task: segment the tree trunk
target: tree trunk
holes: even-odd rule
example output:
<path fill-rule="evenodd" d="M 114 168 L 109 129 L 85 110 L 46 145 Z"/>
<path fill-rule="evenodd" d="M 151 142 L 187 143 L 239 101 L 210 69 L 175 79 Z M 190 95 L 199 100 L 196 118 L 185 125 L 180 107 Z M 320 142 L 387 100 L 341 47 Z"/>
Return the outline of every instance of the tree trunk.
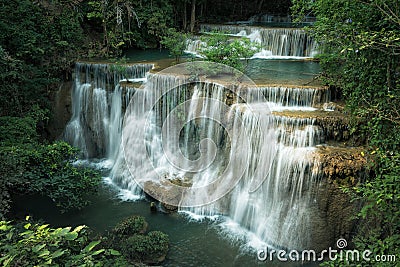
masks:
<path fill-rule="evenodd" d="M 196 16 L 195 18 L 196 12 L 196 0 L 192 0 L 191 14 L 190 27 L 190 32 L 194 33 L 195 22 Z"/>
<path fill-rule="evenodd" d="M 187 29 L 187 9 L 186 0 L 183 5 L 183 30 L 186 31 Z"/>
<path fill-rule="evenodd" d="M 264 1 L 265 0 L 261 0 L 258 5 L 258 12 L 261 13 L 262 8 Z"/>

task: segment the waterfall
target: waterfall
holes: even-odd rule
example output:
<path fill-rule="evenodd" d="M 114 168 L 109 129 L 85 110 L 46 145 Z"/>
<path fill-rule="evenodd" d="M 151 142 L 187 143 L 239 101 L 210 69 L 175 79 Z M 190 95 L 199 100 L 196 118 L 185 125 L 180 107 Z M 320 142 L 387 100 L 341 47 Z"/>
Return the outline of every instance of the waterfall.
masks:
<path fill-rule="evenodd" d="M 261 90 L 266 101 L 275 103 L 278 106 L 302 107 L 300 108 L 306 109 L 314 106 L 318 104 L 328 102 L 330 97 L 329 92 L 326 88 L 317 89 L 315 88 L 283 87 L 285 86 L 270 86 L 266 87 L 258 87 L 258 90 Z"/>
<path fill-rule="evenodd" d="M 64 139 L 76 147 L 80 149 L 85 158 L 107 158 L 114 160 L 118 152 L 121 132 L 123 111 L 122 98 L 123 91 L 129 91 L 129 89 L 124 89 L 120 86 L 119 82 L 124 79 L 133 79 L 144 78 L 149 71 L 154 66 L 151 64 L 137 64 L 129 66 L 122 66 L 106 64 L 76 63 L 75 72 L 75 82 L 72 94 L 72 116 L 64 132 Z M 125 101 L 129 103 L 129 93 Z"/>
<path fill-rule="evenodd" d="M 262 50 L 254 55 L 253 58 L 309 58 L 314 56 L 317 52 L 317 45 L 314 39 L 308 35 L 303 29 L 291 28 L 270 28 L 250 26 L 226 25 L 200 24 L 200 32 L 205 33 L 216 31 L 222 32 L 234 36 L 247 37 L 253 42 L 260 43 Z M 194 53 L 198 53 L 201 48 L 201 42 L 196 38 L 188 41 L 187 52 Z"/>
<path fill-rule="evenodd" d="M 242 116 L 246 126 L 238 125 L 240 131 L 247 131 L 250 135 L 251 142 L 250 151 L 250 163 L 246 172 L 245 179 L 241 179 L 240 183 L 231 194 L 231 198 L 228 215 L 232 220 L 256 235 L 259 239 L 271 245 L 301 250 L 312 246 L 310 238 L 310 225 L 313 188 L 316 186 L 317 174 L 312 171 L 318 164 L 313 154 L 314 146 L 320 143 L 322 134 L 320 129 L 313 125 L 313 119 L 297 119 L 265 114 L 265 104 L 261 104 L 251 110 L 243 110 L 237 106 L 236 116 Z M 263 181 L 259 187 L 254 187 L 251 181 Z M 239 143 L 244 142 L 240 137 L 232 140 Z M 273 130 L 273 134 L 267 133 Z M 246 136 L 244 132 L 241 136 Z"/>
<path fill-rule="evenodd" d="M 131 66 L 130 74 L 121 75 L 116 68 L 100 64 L 87 64 L 81 63 L 76 66 L 76 78 L 73 93 L 73 113 L 64 135 L 65 139 L 82 150 L 86 158 L 105 157 L 113 161 L 109 180 L 120 188 L 123 199 L 137 199 L 143 196 L 142 187 L 150 195 L 197 218 L 223 215 L 264 242 L 275 246 L 302 250 L 312 246 L 311 227 L 312 211 L 316 205 L 313 201 L 318 179 L 318 160 L 315 154 L 315 146 L 323 142 L 325 133 L 316 125 L 314 119 L 283 115 L 274 111 L 289 111 L 315 110 L 315 106 L 329 100 L 329 92 L 325 88 L 267 87 L 257 87 L 253 84 L 232 84 L 215 80 L 194 80 L 189 76 L 182 75 L 182 68 L 156 74 L 148 73 L 152 66 L 139 64 Z M 128 88 L 120 86 L 119 81 L 144 77 L 147 81 L 139 88 Z"/>
<path fill-rule="evenodd" d="M 187 53 L 195 55 L 199 57 L 202 57 L 197 53 L 207 44 L 200 39 L 195 37 L 194 37 L 192 38 L 187 39 L 185 53 Z"/>

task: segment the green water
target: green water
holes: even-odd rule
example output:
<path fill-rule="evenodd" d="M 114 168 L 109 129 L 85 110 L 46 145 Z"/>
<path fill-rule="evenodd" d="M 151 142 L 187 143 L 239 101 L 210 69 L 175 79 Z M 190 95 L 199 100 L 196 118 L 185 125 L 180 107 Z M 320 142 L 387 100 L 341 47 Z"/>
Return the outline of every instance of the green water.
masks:
<path fill-rule="evenodd" d="M 311 61 L 295 60 L 275 60 L 257 59 L 249 60 L 249 64 L 246 73 L 256 84 L 268 84 L 291 85 L 303 85 L 318 86 L 318 83 L 313 79 L 320 71 L 319 63 Z"/>
<path fill-rule="evenodd" d="M 235 241 L 222 235 L 218 221 L 191 221 L 186 215 L 179 213 L 167 214 L 160 212 L 152 213 L 148 201 L 129 202 L 120 200 L 116 197 L 118 192 L 108 185 L 102 185 L 98 194 L 90 197 L 92 204 L 78 212 L 60 213 L 48 199 L 36 196 L 20 196 L 14 199 L 13 212 L 15 216 L 23 218 L 27 213 L 36 218 L 40 218 L 54 227 L 61 226 L 75 226 L 84 224 L 98 232 L 103 232 L 111 229 L 122 219 L 131 215 L 139 215 L 144 216 L 149 224 L 149 230 L 160 230 L 168 234 L 170 239 L 170 249 L 163 266 L 202 266 L 206 267 L 213 266 L 217 267 L 228 266 L 298 266 L 301 264 L 273 262 L 261 262 L 257 260 L 256 252 L 244 249 L 242 241 Z"/>
<path fill-rule="evenodd" d="M 140 49 L 130 49 L 126 51 L 125 51 L 124 55 L 128 60 L 137 62 L 144 61 L 153 61 L 170 58 L 168 50 L 164 49 L 148 49 L 144 50 Z"/>
<path fill-rule="evenodd" d="M 251 59 L 249 62 L 245 72 L 256 84 L 296 85 L 301 86 L 319 86 L 318 82 L 314 80 L 320 71 L 319 63 L 308 60 L 286 59 Z M 158 62 L 162 65 L 165 65 L 165 59 L 173 60 L 173 57 L 169 56 L 168 50 L 151 49 L 146 50 L 130 50 L 126 52 L 126 57 L 129 61 L 136 62 Z M 182 58 L 182 62 L 191 58 L 191 55 L 186 55 Z"/>

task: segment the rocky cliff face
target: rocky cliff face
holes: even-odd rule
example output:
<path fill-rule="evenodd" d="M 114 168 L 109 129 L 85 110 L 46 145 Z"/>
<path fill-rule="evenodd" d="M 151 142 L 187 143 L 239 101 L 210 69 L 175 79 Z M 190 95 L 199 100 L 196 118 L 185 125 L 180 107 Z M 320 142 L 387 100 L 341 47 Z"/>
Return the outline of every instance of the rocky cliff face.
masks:
<path fill-rule="evenodd" d="M 316 214 L 314 222 L 316 227 L 313 231 L 313 237 L 320 250 L 326 249 L 330 246 L 335 248 L 336 241 L 340 238 L 344 238 L 349 241 L 355 232 L 355 228 L 358 222 L 352 218 L 359 210 L 361 204 L 355 201 L 353 203 L 349 194 L 343 192 L 343 188 L 354 186 L 364 180 L 366 174 L 369 170 L 367 165 L 368 161 L 364 154 L 362 147 L 354 147 L 350 148 L 322 146 L 317 149 L 317 156 L 319 159 L 319 171 L 321 179 L 315 193 L 315 200 L 317 204 Z"/>
<path fill-rule="evenodd" d="M 60 84 L 58 91 L 55 94 L 52 107 L 51 114 L 48 127 L 47 127 L 49 135 L 49 139 L 52 140 L 60 139 L 67 124 L 70 119 L 72 114 L 72 110 L 71 93 L 73 86 L 73 82 L 64 82 Z"/>

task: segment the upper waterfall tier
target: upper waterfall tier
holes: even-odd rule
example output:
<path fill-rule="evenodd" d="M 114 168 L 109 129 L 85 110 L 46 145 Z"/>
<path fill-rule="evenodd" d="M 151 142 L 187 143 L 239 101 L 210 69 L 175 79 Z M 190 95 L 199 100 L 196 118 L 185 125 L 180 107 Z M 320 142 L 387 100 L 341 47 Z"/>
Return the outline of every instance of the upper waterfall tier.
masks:
<path fill-rule="evenodd" d="M 222 32 L 233 36 L 237 36 L 249 38 L 252 41 L 261 44 L 262 51 L 254 55 L 253 58 L 309 58 L 314 56 L 317 52 L 317 45 L 314 39 L 307 34 L 303 29 L 291 28 L 269 28 L 252 26 L 224 25 L 202 24 L 200 26 L 200 32 L 205 33 L 211 33 L 214 31 Z M 188 50 L 195 53 L 201 47 L 199 41 L 194 41 L 188 43 Z"/>
<path fill-rule="evenodd" d="M 154 68 L 154 64 L 139 64 L 125 65 L 115 64 L 97 63 L 77 62 L 75 66 L 75 76 L 77 80 L 80 84 L 89 84 L 95 88 L 101 88 L 107 90 L 113 90 L 116 85 L 122 80 L 131 81 L 139 80 L 145 78 L 147 73 Z"/>
<path fill-rule="evenodd" d="M 281 107 L 312 107 L 330 101 L 330 94 L 328 88 L 320 88 L 298 87 L 276 86 L 258 86 L 255 90 L 260 92 L 265 100 L 265 101 L 275 103 L 275 108 L 278 109 Z"/>
<path fill-rule="evenodd" d="M 126 88 L 122 88 L 119 84 L 121 80 L 127 80 L 144 79 L 149 71 L 153 68 L 153 64 L 116 65 L 110 64 L 101 64 L 77 62 L 75 68 L 75 82 L 72 93 L 72 116 L 64 132 L 64 139 L 76 147 L 80 148 L 81 152 L 88 158 L 97 157 L 107 157 L 111 158 L 115 157 L 118 152 L 121 132 L 123 113 L 123 109 L 127 106 L 132 96 L 132 89 Z"/>

